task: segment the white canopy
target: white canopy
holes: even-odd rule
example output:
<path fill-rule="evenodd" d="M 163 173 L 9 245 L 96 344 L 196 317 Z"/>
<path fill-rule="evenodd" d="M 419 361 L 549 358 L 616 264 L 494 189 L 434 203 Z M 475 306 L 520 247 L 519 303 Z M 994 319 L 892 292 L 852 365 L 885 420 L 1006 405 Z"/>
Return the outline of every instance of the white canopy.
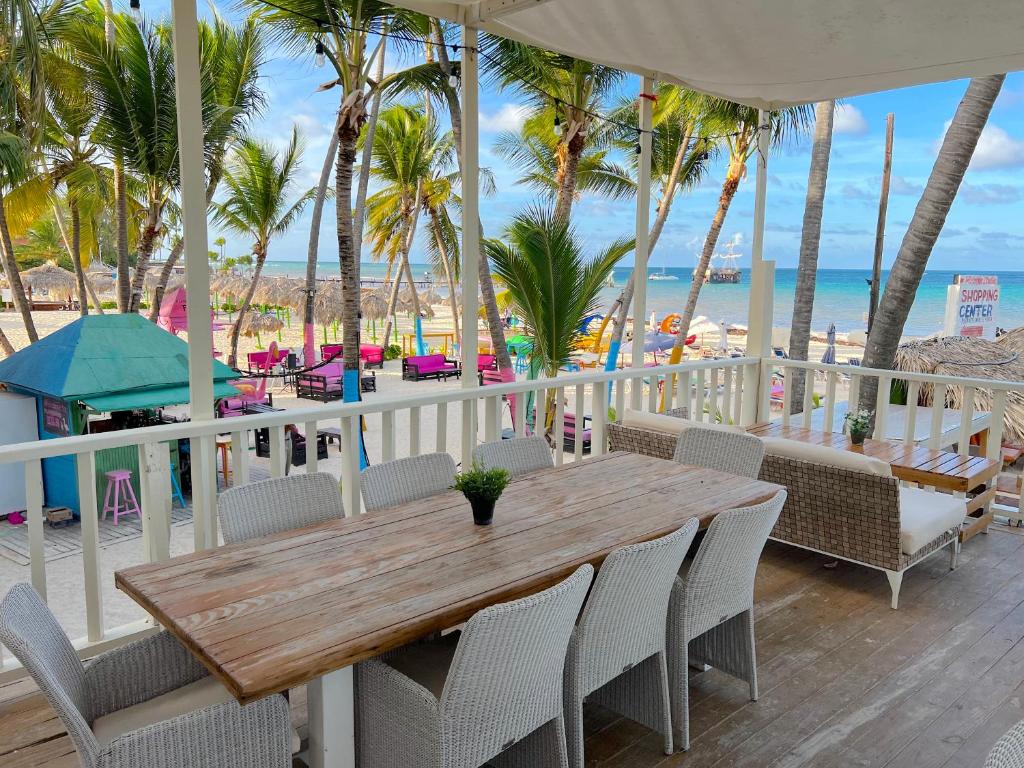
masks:
<path fill-rule="evenodd" d="M 491 33 L 668 82 L 672 82 L 747 105 L 769 109 L 920 84 L 1024 69 L 1024 4 L 1019 0 L 770 0 L 453 0 L 393 0 L 394 4 L 473 26 Z"/>

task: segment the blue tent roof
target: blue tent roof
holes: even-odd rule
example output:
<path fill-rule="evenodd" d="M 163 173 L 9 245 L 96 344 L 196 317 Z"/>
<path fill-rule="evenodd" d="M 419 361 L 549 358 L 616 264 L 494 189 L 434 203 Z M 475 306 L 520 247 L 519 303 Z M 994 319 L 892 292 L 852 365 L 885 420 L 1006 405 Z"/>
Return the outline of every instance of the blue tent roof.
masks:
<path fill-rule="evenodd" d="M 118 407 L 125 403 L 146 402 L 151 407 L 187 402 L 188 368 L 188 346 L 186 342 L 163 330 L 137 314 L 110 314 L 82 317 L 0 362 L 0 381 L 20 390 L 71 400 L 102 400 L 108 407 L 103 410 L 127 409 L 134 406 Z M 230 393 L 224 382 L 238 378 L 238 374 L 219 361 L 214 361 L 213 376 L 218 397 Z M 111 398 L 112 395 L 129 395 L 124 398 Z"/>

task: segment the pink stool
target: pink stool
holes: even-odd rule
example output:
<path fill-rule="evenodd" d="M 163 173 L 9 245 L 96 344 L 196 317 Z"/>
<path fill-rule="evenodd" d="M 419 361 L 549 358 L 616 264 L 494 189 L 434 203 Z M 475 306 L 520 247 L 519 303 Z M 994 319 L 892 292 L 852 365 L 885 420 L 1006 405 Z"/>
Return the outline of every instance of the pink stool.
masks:
<path fill-rule="evenodd" d="M 131 470 L 113 470 L 105 473 L 108 480 L 104 499 L 102 520 L 106 520 L 108 513 L 112 511 L 115 526 L 120 516 L 134 514 L 141 518 L 141 512 L 131 482 Z M 111 504 L 111 495 L 114 499 Z"/>

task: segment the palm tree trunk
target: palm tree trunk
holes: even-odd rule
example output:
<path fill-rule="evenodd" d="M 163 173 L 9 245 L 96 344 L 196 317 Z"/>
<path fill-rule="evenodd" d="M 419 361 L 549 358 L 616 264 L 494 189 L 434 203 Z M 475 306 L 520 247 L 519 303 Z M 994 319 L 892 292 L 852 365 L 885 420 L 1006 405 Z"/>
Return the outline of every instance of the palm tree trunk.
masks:
<path fill-rule="evenodd" d="M 456 288 L 451 264 L 449 260 L 449 254 L 443 238 L 440 233 L 440 223 L 438 214 L 436 209 L 430 208 L 430 215 L 432 219 L 435 239 L 442 262 L 449 291 L 449 298 L 452 311 L 454 334 L 459 343 L 461 349 L 462 343 L 459 318 L 459 309 L 456 299 Z"/>
<path fill-rule="evenodd" d="M 824 101 L 817 104 L 814 135 L 803 221 L 799 260 L 788 353 L 792 359 L 807 360 L 814 300 L 823 208 L 829 166 L 835 101 Z M 803 375 L 794 375 L 792 382 L 791 413 L 803 411 L 804 390 L 809 372 L 805 371 Z"/>
<path fill-rule="evenodd" d="M 150 309 L 149 320 L 153 322 L 157 320 L 169 280 L 174 268 L 183 252 L 184 244 L 184 238 L 179 238 L 175 243 L 162 267 L 158 278 L 158 282 L 154 292 L 152 305 Z"/>
<path fill-rule="evenodd" d="M 682 356 L 689 327 L 692 322 L 701 288 L 730 206 L 745 171 L 747 155 L 745 146 L 737 139 L 738 146 L 730 161 L 717 208 L 707 235 L 699 263 L 694 271 L 686 304 L 681 318 L 680 329 L 671 351 L 669 364 L 677 364 Z"/>
<path fill-rule="evenodd" d="M 863 362 L 865 367 L 891 369 L 907 318 L 934 245 L 942 229 L 995 101 L 1002 87 L 1005 74 L 972 79 L 945 135 L 933 168 L 903 240 L 892 268 L 867 341 Z M 865 378 L 861 386 L 860 409 L 874 410 L 877 391 L 877 379 Z"/>
<path fill-rule="evenodd" d="M 150 259 L 155 246 L 160 218 L 160 208 L 158 204 L 152 203 L 149 209 L 145 226 L 140 236 L 135 273 L 131 282 L 131 300 L 129 306 L 129 311 L 136 312 L 140 311 L 144 283 Z"/>
<path fill-rule="evenodd" d="M 390 344 L 389 340 L 393 325 L 393 321 L 396 310 L 397 298 L 402 280 L 403 271 L 399 268 L 394 281 L 391 285 L 388 299 L 386 315 L 382 338 L 385 348 Z"/>
<path fill-rule="evenodd" d="M 6 276 L 15 308 L 21 315 L 30 343 L 38 341 L 38 337 L 31 311 L 31 306 L 24 288 L 16 262 L 5 211 L 4 198 L 0 193 L 0 257 L 2 261 L 3 270 Z"/>
<path fill-rule="evenodd" d="M 668 217 L 678 186 L 679 179 L 692 136 L 692 131 L 688 128 L 684 135 L 675 155 L 669 177 L 662 190 L 662 199 L 658 207 L 656 218 L 649 233 L 648 256 L 654 251 Z M 630 275 L 619 297 L 603 320 L 596 344 L 595 352 L 599 352 L 601 340 L 609 319 L 615 316 L 615 320 L 610 341 L 610 350 L 616 349 L 620 346 L 635 288 L 635 270 Z"/>
<path fill-rule="evenodd" d="M 1 350 L 6 358 L 14 354 L 15 350 L 13 346 L 10 342 L 5 332 L 0 327 L 0 352 Z"/>
<path fill-rule="evenodd" d="M 86 289 L 86 281 L 81 259 L 81 221 L 77 203 L 72 198 L 69 202 L 69 207 L 71 219 L 71 258 L 75 275 L 80 305 L 80 316 L 88 316 L 88 297 Z"/>
<path fill-rule="evenodd" d="M 337 122 L 323 164 L 311 215 L 310 233 L 307 250 L 307 259 L 305 281 L 305 295 L 303 319 L 303 339 L 304 361 L 307 366 L 312 365 L 316 355 L 315 344 L 315 320 L 314 316 L 316 285 L 316 270 L 318 258 L 319 237 L 325 199 L 332 169 L 334 164 L 338 146 L 338 126 Z"/>
<path fill-rule="evenodd" d="M 118 311 L 123 313 L 131 311 L 132 295 L 128 243 L 128 221 L 125 178 L 123 163 L 119 158 L 115 158 L 114 167 L 114 184 L 116 235 Z"/>
<path fill-rule="evenodd" d="M 484 251 L 481 247 L 479 262 L 479 288 L 489 333 L 498 368 L 504 379 L 515 380 L 514 367 L 506 346 L 501 314 L 498 308 L 489 262 Z M 461 133 L 461 122 L 462 112 L 457 91 L 446 83 L 442 86 L 448 107 L 460 173 L 463 168 Z M 435 37 L 438 42 L 436 49 L 439 62 L 445 75 L 451 75 L 451 68 L 439 23 L 435 19 L 432 23 Z M 464 318 L 462 323 L 477 322 L 477 318 Z M 483 226 L 478 222 L 481 240 L 483 236 Z"/>
<path fill-rule="evenodd" d="M 582 131 L 582 127 L 577 123 L 575 132 L 566 144 L 565 159 L 561 172 L 560 182 L 554 212 L 554 218 L 565 220 L 569 218 L 576 191 L 578 165 L 585 146 L 586 138 Z"/>
<path fill-rule="evenodd" d="M 228 361 L 228 366 L 235 367 L 237 362 L 237 350 L 242 323 L 250 306 L 252 299 L 259 281 L 266 258 L 267 253 L 266 249 L 262 247 L 255 251 L 256 263 L 254 273 L 238 309 L 238 317 L 232 327 L 230 338 L 230 349 Z"/>
<path fill-rule="evenodd" d="M 61 209 L 57 203 L 54 203 L 52 207 L 54 219 L 69 257 L 74 264 L 75 261 L 74 252 Z M 84 284 L 88 298 L 92 300 L 93 307 L 98 314 L 105 314 L 102 308 L 100 300 L 91 281 L 86 274 L 84 277 Z M 88 306 L 83 304 L 86 308 L 86 312 L 82 314 L 87 314 Z"/>
<path fill-rule="evenodd" d="M 338 150 L 335 175 L 336 195 L 336 216 L 342 296 L 343 352 L 343 371 L 354 372 L 357 382 L 360 360 L 359 340 L 360 332 L 360 293 L 359 266 L 356 260 L 355 234 L 352 213 L 352 187 L 357 141 L 364 114 L 363 96 L 357 93 L 354 98 L 358 103 L 342 109 L 338 130 Z M 344 389 L 346 401 L 358 399 L 358 386 L 351 394 L 347 385 Z"/>

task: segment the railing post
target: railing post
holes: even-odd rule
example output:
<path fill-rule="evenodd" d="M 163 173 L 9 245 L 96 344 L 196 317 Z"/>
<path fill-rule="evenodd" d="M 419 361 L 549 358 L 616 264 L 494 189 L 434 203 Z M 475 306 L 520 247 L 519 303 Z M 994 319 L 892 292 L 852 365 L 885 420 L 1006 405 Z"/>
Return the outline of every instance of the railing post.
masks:
<path fill-rule="evenodd" d="M 633 333 L 631 362 L 632 368 L 644 368 L 644 352 L 647 306 L 646 297 L 648 277 L 647 272 L 649 249 L 650 205 L 651 179 L 653 99 L 655 84 L 652 78 L 644 77 L 641 82 L 641 93 L 638 103 L 638 141 L 640 148 L 638 168 L 635 226 L 633 318 Z M 633 388 L 631 395 L 631 408 L 638 411 L 642 405 L 642 386 Z M 687 329 L 680 329 L 680 333 L 686 334 Z"/>
<path fill-rule="evenodd" d="M 462 123 L 461 130 L 462 152 L 462 259 L 460 272 L 462 287 L 462 356 L 463 366 L 462 385 L 465 389 L 478 387 L 478 297 L 480 272 L 479 167 L 479 144 L 478 121 L 479 88 L 478 33 L 474 27 L 462 26 L 463 45 L 461 68 L 462 98 Z M 467 400 L 462 403 L 461 456 L 464 467 L 469 463 L 476 444 L 476 410 L 474 402 Z"/>
<path fill-rule="evenodd" d="M 341 483 L 344 507 L 346 516 L 352 517 L 361 514 L 360 464 L 359 455 L 359 417 L 343 416 L 340 420 L 340 425 L 342 456 L 342 472 Z"/>
<path fill-rule="evenodd" d="M 216 452 L 214 435 L 202 435 L 190 439 L 190 446 L 192 454 L 191 473 L 192 485 L 194 541 L 196 551 L 215 547 L 217 543 L 216 510 Z"/>
<path fill-rule="evenodd" d="M 44 543 L 43 513 L 44 491 L 41 460 L 27 460 L 24 465 L 25 477 L 26 507 L 29 541 L 31 583 L 45 602 L 47 593 Z"/>
<path fill-rule="evenodd" d="M 306 441 L 306 474 L 315 474 L 318 470 L 318 453 L 319 441 L 317 433 L 318 429 L 316 420 L 306 421 L 304 426 Z M 239 476 L 238 467 L 238 463 L 235 456 L 235 449 L 238 442 L 233 437 L 232 448 L 232 454 L 234 477 L 234 481 L 236 485 L 244 484 Z"/>
<path fill-rule="evenodd" d="M 89 642 L 100 642 L 104 636 L 103 606 L 99 554 L 99 512 L 97 506 L 95 453 L 87 451 L 76 455 L 76 462 L 83 561 L 87 635 Z"/>
<path fill-rule="evenodd" d="M 172 471 L 168 444 L 163 442 L 142 444 L 137 445 L 139 470 L 140 501 L 145 555 L 148 562 L 159 562 L 169 558 L 170 514 L 172 501 L 170 475 Z"/>
<path fill-rule="evenodd" d="M 592 386 L 593 421 L 591 451 L 592 455 L 603 455 L 606 451 L 606 444 L 605 427 L 607 419 L 607 409 L 604 405 L 607 401 L 607 382 L 599 381 Z M 621 419 L 621 412 L 617 416 Z"/>

